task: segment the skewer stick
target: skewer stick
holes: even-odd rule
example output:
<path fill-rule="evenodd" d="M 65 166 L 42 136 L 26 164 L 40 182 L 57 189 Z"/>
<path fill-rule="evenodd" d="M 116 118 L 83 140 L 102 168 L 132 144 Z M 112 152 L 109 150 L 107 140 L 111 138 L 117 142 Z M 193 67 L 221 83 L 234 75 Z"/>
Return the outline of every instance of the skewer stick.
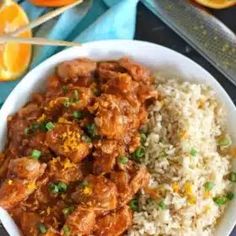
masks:
<path fill-rule="evenodd" d="M 22 33 L 27 30 L 32 29 L 52 19 L 61 14 L 67 10 L 72 8 L 82 3 L 83 1 L 84 0 L 79 0 L 75 2 L 66 6 L 61 7 L 53 11 L 51 11 L 40 17 L 34 20 L 28 24 L 23 26 L 12 32 L 6 35 L 11 36 L 16 36 Z"/>
<path fill-rule="evenodd" d="M 76 42 L 71 42 L 58 40 L 54 40 L 42 38 L 36 38 L 38 37 L 32 38 L 26 38 L 18 37 L 4 36 L 0 36 L 0 44 L 8 43 L 11 42 L 25 44 L 41 45 L 56 46 L 64 46 L 68 47 L 75 46 L 81 46 L 81 44 Z"/>

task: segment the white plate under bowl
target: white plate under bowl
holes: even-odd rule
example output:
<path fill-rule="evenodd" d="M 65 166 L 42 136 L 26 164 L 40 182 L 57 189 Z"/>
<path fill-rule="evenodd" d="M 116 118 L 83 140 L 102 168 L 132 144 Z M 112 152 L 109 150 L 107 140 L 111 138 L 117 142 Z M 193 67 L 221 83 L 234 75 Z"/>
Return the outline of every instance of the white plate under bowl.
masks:
<path fill-rule="evenodd" d="M 168 75 L 179 76 L 188 81 L 192 81 L 206 84 L 213 88 L 217 95 L 221 103 L 225 106 L 227 113 L 227 122 L 230 135 L 231 134 L 234 144 L 236 144 L 236 127 L 235 123 L 236 119 L 236 109 L 233 103 L 225 91 L 217 81 L 204 69 L 193 61 L 178 53 L 162 46 L 146 42 L 122 40 L 112 40 L 110 41 L 103 41 L 93 42 L 85 44 L 81 47 L 70 48 L 55 55 L 45 61 L 27 74 L 11 93 L 5 102 L 0 112 L 0 150 L 3 150 L 6 139 L 7 121 L 7 116 L 13 114 L 17 111 L 29 100 L 31 94 L 36 91 L 43 89 L 47 76 L 54 70 L 56 65 L 63 61 L 79 57 L 88 57 L 96 60 L 117 59 L 124 56 L 127 56 L 132 58 L 138 62 L 147 66 L 154 71 Z M 236 223 L 236 199 L 231 201 L 224 214 L 217 226 L 214 236 L 228 236 Z M 19 231 L 7 213 L 2 209 L 0 209 L 0 219 L 11 236 L 19 236 Z"/>

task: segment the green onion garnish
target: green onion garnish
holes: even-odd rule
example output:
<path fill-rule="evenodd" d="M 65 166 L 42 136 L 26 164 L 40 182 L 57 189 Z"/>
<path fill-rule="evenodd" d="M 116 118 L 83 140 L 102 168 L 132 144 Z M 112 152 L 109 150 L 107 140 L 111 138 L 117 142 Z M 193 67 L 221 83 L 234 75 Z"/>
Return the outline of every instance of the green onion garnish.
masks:
<path fill-rule="evenodd" d="M 41 151 L 35 149 L 35 150 L 32 151 L 31 156 L 32 158 L 38 160 L 41 156 Z"/>
<path fill-rule="evenodd" d="M 83 117 L 83 113 L 80 111 L 74 111 L 73 113 L 73 117 L 76 119 L 82 119 Z"/>
<path fill-rule="evenodd" d="M 197 151 L 195 148 L 191 148 L 190 152 L 191 156 L 196 156 L 198 152 Z"/>
<path fill-rule="evenodd" d="M 69 107 L 71 103 L 69 99 L 70 98 L 65 98 L 65 99 L 63 103 L 64 107 L 68 108 Z"/>
<path fill-rule="evenodd" d="M 236 172 L 231 172 L 229 175 L 229 180 L 232 182 L 236 182 Z"/>
<path fill-rule="evenodd" d="M 232 200 L 234 197 L 234 193 L 232 192 L 228 192 L 226 196 L 228 200 Z"/>
<path fill-rule="evenodd" d="M 133 154 L 133 156 L 136 161 L 140 161 L 141 158 L 144 157 L 145 153 L 145 149 L 142 147 L 138 147 Z"/>
<path fill-rule="evenodd" d="M 66 225 L 64 225 L 62 231 L 63 229 L 63 235 L 68 236 L 70 235 L 70 228 Z"/>
<path fill-rule="evenodd" d="M 221 206 L 227 203 L 228 200 L 227 197 L 223 196 L 221 197 L 214 197 L 213 200 L 218 206 Z"/>
<path fill-rule="evenodd" d="M 74 210 L 74 206 L 69 206 L 71 207 L 67 207 L 62 210 L 64 211 L 62 211 L 65 216 L 67 216 L 73 212 Z"/>
<path fill-rule="evenodd" d="M 66 94 L 68 91 L 68 87 L 65 85 L 63 85 L 62 88 L 63 93 Z"/>
<path fill-rule="evenodd" d="M 163 200 L 159 202 L 158 205 L 159 209 L 164 210 L 168 207 L 167 206 L 164 202 Z"/>
<path fill-rule="evenodd" d="M 66 192 L 68 188 L 67 184 L 66 184 L 63 182 L 59 182 L 57 183 L 50 183 L 49 186 L 49 190 L 53 193 L 62 193 Z"/>
<path fill-rule="evenodd" d="M 142 132 L 141 134 L 140 132 L 140 137 L 142 145 L 143 144 L 145 144 L 147 138 L 146 134 Z"/>
<path fill-rule="evenodd" d="M 47 122 L 49 123 L 46 123 L 45 128 L 46 126 L 47 131 L 52 131 L 50 130 L 54 129 L 55 125 L 51 122 Z"/>
<path fill-rule="evenodd" d="M 205 190 L 207 191 L 211 191 L 213 188 L 215 184 L 212 182 L 206 182 L 204 185 Z"/>
<path fill-rule="evenodd" d="M 128 163 L 129 159 L 125 156 L 120 156 L 119 158 L 118 156 L 118 161 L 119 163 L 124 165 Z"/>
<path fill-rule="evenodd" d="M 97 126 L 93 123 L 89 124 L 86 125 L 86 130 L 88 134 L 91 138 L 95 138 L 97 134 L 96 127 Z"/>
<path fill-rule="evenodd" d="M 38 226 L 38 230 L 41 234 L 45 234 L 47 232 L 47 228 L 43 223 L 39 223 Z"/>
<path fill-rule="evenodd" d="M 139 205 L 138 200 L 139 199 L 135 198 L 131 200 L 129 204 L 130 208 L 134 211 L 139 211 Z"/>
<path fill-rule="evenodd" d="M 223 137 L 219 139 L 218 138 L 217 144 L 222 147 L 229 147 L 232 143 L 232 139 L 231 141 L 230 137 L 226 136 L 228 137 Z"/>

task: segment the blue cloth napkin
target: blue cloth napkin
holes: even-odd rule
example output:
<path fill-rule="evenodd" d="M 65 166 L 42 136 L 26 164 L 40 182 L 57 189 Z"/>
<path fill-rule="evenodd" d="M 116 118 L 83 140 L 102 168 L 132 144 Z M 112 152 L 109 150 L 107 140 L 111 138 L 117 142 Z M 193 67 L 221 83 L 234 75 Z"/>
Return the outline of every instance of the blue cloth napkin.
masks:
<path fill-rule="evenodd" d="M 90 41 L 108 39 L 131 39 L 134 37 L 136 20 L 136 9 L 138 0 L 86 0 L 84 3 L 76 7 L 65 12 L 61 16 L 46 23 L 34 30 L 34 36 L 41 37 L 82 42 L 82 43 Z M 32 62 L 29 69 L 34 67 L 47 58 L 57 52 L 64 48 L 52 47 L 39 47 L 34 47 Z M 38 7 L 34 6 L 25 0 L 17 0 L 25 10 L 31 20 L 35 19 L 49 11 L 51 9 Z M 6 98 L 19 81 L 18 79 L 17 81 L 5 82 L 0 82 L 0 104 L 3 103 Z"/>

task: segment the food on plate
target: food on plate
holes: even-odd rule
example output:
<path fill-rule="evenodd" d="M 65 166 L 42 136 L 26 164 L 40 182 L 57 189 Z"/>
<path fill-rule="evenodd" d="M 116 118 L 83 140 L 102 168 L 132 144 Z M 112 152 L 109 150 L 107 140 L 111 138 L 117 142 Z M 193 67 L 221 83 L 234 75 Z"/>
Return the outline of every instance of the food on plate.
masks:
<path fill-rule="evenodd" d="M 206 85 L 167 78 L 153 74 L 146 68 L 127 58 L 111 61 L 95 61 L 85 58 L 81 58 L 60 63 L 53 74 L 48 77 L 45 92 L 34 93 L 28 103 L 15 114 L 8 118 L 8 134 L 6 148 L 0 156 L 0 206 L 9 212 L 25 236 L 39 235 L 68 236 L 117 236 L 121 235 L 134 236 L 148 235 L 181 236 L 213 236 L 216 224 L 228 203 L 234 198 L 233 185 L 236 181 L 236 175 L 231 166 L 233 152 L 232 143 L 225 124 L 225 112 L 212 90 Z"/>
<path fill-rule="evenodd" d="M 64 6 L 70 4 L 71 4 L 77 1 L 78 0 L 29 0 L 31 3 L 37 6 L 46 7 L 55 7 Z"/>
<path fill-rule="evenodd" d="M 163 79 L 158 75 L 157 89 L 159 97 L 154 106 L 150 107 L 149 121 L 146 128 L 148 135 L 145 143 L 146 153 L 143 162 L 147 167 L 151 175 L 149 185 L 142 190 L 137 203 L 139 209 L 134 214 L 132 228 L 128 231 L 128 236 L 145 235 L 198 236 L 210 236 L 214 235 L 214 229 L 219 218 L 222 214 L 227 204 L 234 196 L 232 189 L 232 183 L 236 181 L 236 176 L 235 172 L 231 172 L 231 162 L 232 158 L 229 154 L 229 148 L 231 144 L 231 140 L 227 133 L 225 125 L 225 111 L 217 100 L 213 91 L 205 85 L 182 81 L 175 79 Z"/>
<path fill-rule="evenodd" d="M 236 1 L 234 0 L 194 0 L 200 4 L 204 5 L 204 6 L 217 9 L 221 9 L 225 8 L 230 7 L 236 4 Z"/>
<path fill-rule="evenodd" d="M 0 81 L 12 80 L 16 79 L 23 74 L 28 67 L 29 63 L 30 63 L 31 57 L 32 46 L 27 44 L 19 44 L 10 42 L 0 45 Z M 20 27 L 25 25 L 29 23 L 28 17 L 22 8 L 15 1 L 11 0 L 3 0 L 0 6 L 0 35 L 9 33 L 13 32 Z M 31 30 L 28 30 L 18 35 L 22 37 L 28 38 L 32 36 Z"/>
<path fill-rule="evenodd" d="M 8 137 L 5 149 L 0 156 L 0 176 L 2 181 L 0 188 L 0 206 L 9 212 L 25 236 L 40 235 L 64 235 L 68 236 L 89 235 L 123 235 L 132 224 L 134 202 L 139 191 L 149 183 L 150 175 L 145 165 L 140 162 L 144 154 L 142 138 L 142 128 L 148 120 L 148 108 L 159 97 L 154 85 L 154 78 L 148 69 L 126 58 L 115 61 L 106 61 L 96 62 L 85 58 L 63 62 L 58 65 L 54 74 L 50 75 L 47 81 L 45 92 L 34 93 L 28 103 L 15 114 L 8 118 Z"/>

